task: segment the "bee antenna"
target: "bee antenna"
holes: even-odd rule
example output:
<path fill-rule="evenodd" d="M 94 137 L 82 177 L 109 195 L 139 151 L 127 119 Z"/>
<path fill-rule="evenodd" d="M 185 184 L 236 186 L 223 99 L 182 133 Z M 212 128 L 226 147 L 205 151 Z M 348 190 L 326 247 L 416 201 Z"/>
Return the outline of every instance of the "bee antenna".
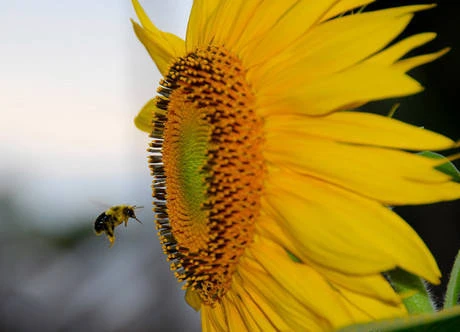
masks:
<path fill-rule="evenodd" d="M 145 207 L 143 206 L 138 206 L 134 205 L 133 208 L 136 209 L 140 209 Z"/>

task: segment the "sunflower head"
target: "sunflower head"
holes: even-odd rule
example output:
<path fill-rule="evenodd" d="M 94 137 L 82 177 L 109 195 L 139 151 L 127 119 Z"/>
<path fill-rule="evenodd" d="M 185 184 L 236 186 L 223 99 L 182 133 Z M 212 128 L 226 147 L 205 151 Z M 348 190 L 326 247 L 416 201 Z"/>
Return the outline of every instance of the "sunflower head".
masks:
<path fill-rule="evenodd" d="M 263 187 L 264 163 L 262 153 L 263 136 L 262 131 L 262 119 L 256 115 L 253 95 L 245 79 L 245 72 L 240 60 L 221 47 L 210 46 L 205 49 L 198 49 L 176 60 L 165 77 L 160 83 L 156 102 L 158 109 L 154 117 L 153 140 L 151 144 L 152 157 L 150 165 L 156 180 L 153 189 L 157 204 L 156 211 L 161 241 L 179 280 L 186 280 L 185 287 L 196 291 L 204 303 L 210 304 L 222 297 L 229 288 L 236 265 L 246 246 L 252 241 L 254 222 L 260 214 L 260 199 Z"/>
<path fill-rule="evenodd" d="M 371 101 L 409 95 L 423 90 L 420 84 L 406 74 L 410 69 L 437 58 L 448 50 L 404 59 L 406 53 L 434 38 L 433 33 L 424 33 L 390 44 L 407 25 L 416 11 L 428 9 L 430 5 L 416 5 L 345 15 L 373 0 L 268 1 L 248 0 L 194 0 L 185 40 L 160 30 L 151 22 L 137 1 L 132 0 L 141 25 L 133 22 L 135 32 L 163 75 L 156 95 L 136 117 L 136 126 L 150 134 L 149 161 L 152 172 L 155 219 L 163 249 L 179 281 L 184 281 L 189 303 L 202 312 L 203 328 L 207 330 L 327 330 L 360 321 L 407 314 L 401 299 L 381 273 L 398 267 L 435 283 L 439 282 L 439 271 L 431 254 L 416 233 L 387 206 L 436 202 L 460 197 L 460 185 L 452 182 L 450 177 L 435 170 L 438 162 L 406 151 L 445 149 L 455 146 L 453 141 L 441 135 L 386 117 L 356 111 L 357 107 Z"/>

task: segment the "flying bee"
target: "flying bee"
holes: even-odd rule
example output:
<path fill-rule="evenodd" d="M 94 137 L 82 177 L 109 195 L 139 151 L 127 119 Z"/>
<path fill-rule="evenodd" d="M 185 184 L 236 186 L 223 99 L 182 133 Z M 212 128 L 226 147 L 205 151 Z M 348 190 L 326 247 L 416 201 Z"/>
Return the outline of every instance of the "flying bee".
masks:
<path fill-rule="evenodd" d="M 94 223 L 94 228 L 96 235 L 106 234 L 110 242 L 110 247 L 112 247 L 114 243 L 115 239 L 114 229 L 123 223 L 126 227 L 129 219 L 131 218 L 142 224 L 142 222 L 136 217 L 134 209 L 142 208 L 142 206 L 128 205 L 119 205 L 111 207 L 107 210 L 99 215 L 96 219 Z"/>

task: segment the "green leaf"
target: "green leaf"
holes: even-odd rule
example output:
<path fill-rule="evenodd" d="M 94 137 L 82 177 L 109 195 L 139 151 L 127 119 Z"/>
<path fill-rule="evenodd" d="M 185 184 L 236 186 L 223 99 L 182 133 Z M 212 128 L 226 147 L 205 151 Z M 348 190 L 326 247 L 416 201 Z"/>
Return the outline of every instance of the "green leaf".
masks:
<path fill-rule="evenodd" d="M 339 330 L 339 332 L 369 332 L 373 331 L 386 332 L 448 332 L 456 332 L 460 330 L 460 305 L 452 308 L 435 313 L 414 315 L 402 318 L 383 320 L 365 324 L 359 324 L 346 327 Z"/>
<path fill-rule="evenodd" d="M 459 182 L 460 182 L 460 174 L 459 170 L 455 167 L 455 165 L 446 158 L 440 154 L 434 152 L 428 151 L 424 151 L 419 153 L 420 155 L 434 159 L 445 159 L 446 163 L 443 164 L 436 167 L 436 169 L 452 177 L 454 181 Z"/>
<path fill-rule="evenodd" d="M 430 313 L 435 311 L 431 298 L 422 279 L 401 269 L 396 269 L 388 272 L 391 284 L 395 290 L 402 298 L 405 306 L 410 314 Z"/>
<path fill-rule="evenodd" d="M 444 309 L 453 307 L 458 304 L 460 297 L 460 250 L 456 258 L 454 265 L 451 272 L 449 281 L 447 287 L 446 294 L 444 302 Z"/>

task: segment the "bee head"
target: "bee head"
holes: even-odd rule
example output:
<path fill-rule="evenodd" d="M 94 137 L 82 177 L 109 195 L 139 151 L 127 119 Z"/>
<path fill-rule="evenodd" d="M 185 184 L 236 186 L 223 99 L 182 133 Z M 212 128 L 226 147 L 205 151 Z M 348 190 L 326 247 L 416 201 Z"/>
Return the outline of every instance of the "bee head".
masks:
<path fill-rule="evenodd" d="M 143 223 L 136 217 L 134 209 L 135 210 L 136 209 L 142 208 L 142 206 L 134 206 L 136 205 L 132 206 L 125 207 L 124 212 L 129 218 L 133 218 L 134 219 L 140 223 Z"/>
<path fill-rule="evenodd" d="M 136 218 L 135 213 L 133 208 L 126 208 L 125 213 L 126 211 L 127 216 L 131 217 L 129 218 L 134 218 L 134 219 Z"/>

